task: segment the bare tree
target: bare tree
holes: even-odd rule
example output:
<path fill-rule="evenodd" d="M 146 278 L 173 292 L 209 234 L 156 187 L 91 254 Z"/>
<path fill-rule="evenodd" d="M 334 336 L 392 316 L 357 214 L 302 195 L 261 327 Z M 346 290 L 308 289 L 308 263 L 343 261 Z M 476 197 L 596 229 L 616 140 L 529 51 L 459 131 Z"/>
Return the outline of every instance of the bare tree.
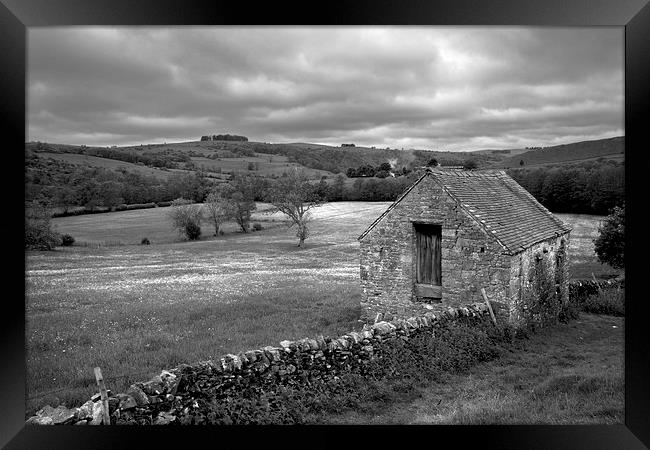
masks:
<path fill-rule="evenodd" d="M 233 212 L 231 203 L 228 198 L 228 193 L 229 189 L 225 186 L 220 186 L 218 185 L 213 188 L 206 198 L 204 204 L 208 217 L 213 223 L 215 230 L 214 235 L 218 236 L 221 224 L 229 218 L 233 216 Z"/>
<path fill-rule="evenodd" d="M 309 234 L 308 224 L 311 220 L 312 216 L 310 210 L 321 205 L 324 201 L 317 193 L 317 188 L 310 183 L 305 173 L 294 169 L 288 173 L 274 182 L 268 192 L 268 200 L 274 207 L 268 212 L 274 212 L 278 211 L 288 216 L 291 220 L 289 227 L 296 225 L 298 229 L 296 235 L 299 239 L 298 247 L 302 247 Z"/>
<path fill-rule="evenodd" d="M 225 187 L 225 194 L 228 199 L 230 212 L 231 216 L 236 222 L 244 233 L 248 233 L 251 216 L 252 211 L 256 210 L 255 198 L 256 194 L 256 186 L 254 178 L 237 174 L 233 174 L 232 179 L 229 184 Z"/>
<path fill-rule="evenodd" d="M 178 230 L 180 235 L 184 235 L 191 240 L 197 240 L 201 235 L 200 224 L 202 216 L 202 210 L 201 205 L 193 204 L 193 201 L 182 198 L 178 198 L 172 202 L 171 207 L 168 212 L 168 216 L 172 223 L 173 228 Z"/>

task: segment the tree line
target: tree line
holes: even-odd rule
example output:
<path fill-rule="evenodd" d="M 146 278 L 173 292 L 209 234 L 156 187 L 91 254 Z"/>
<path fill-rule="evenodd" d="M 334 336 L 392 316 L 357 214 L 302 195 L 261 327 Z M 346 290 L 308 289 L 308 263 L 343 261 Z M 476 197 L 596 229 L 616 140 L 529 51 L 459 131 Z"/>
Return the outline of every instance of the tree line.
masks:
<path fill-rule="evenodd" d="M 64 162 L 51 159 L 44 163 L 38 159 L 26 161 L 25 172 L 25 201 L 38 201 L 66 209 L 76 206 L 81 206 L 91 211 L 100 206 L 113 207 L 123 204 L 129 204 L 170 201 L 176 198 L 183 197 L 199 202 L 205 198 L 212 182 L 205 175 L 202 171 L 183 172 L 173 173 L 165 180 L 156 177 L 122 169 L 116 169 L 81 167 Z"/>
<path fill-rule="evenodd" d="M 30 158 L 25 160 L 25 196 L 27 201 L 45 199 L 53 206 L 58 206 L 64 209 L 75 206 L 92 210 L 100 206 L 110 208 L 123 204 L 131 204 L 168 202 L 178 198 L 183 198 L 199 203 L 204 201 L 215 181 L 206 176 L 202 170 L 172 173 L 164 180 L 156 177 L 122 169 L 115 169 L 82 167 L 52 159 Z M 612 160 L 565 166 L 533 169 L 522 168 L 510 169 L 506 172 L 552 212 L 596 214 L 605 215 L 615 206 L 620 206 L 624 199 L 624 166 Z M 354 182 L 350 182 L 349 177 L 341 174 L 331 177 L 323 177 L 315 185 L 319 195 L 324 201 L 394 201 L 415 179 L 416 173 L 408 169 L 393 171 L 399 175 L 382 177 L 390 168 L 390 164 L 386 162 L 375 167 L 369 164 L 356 168 Z M 247 176 L 254 201 L 265 201 L 265 194 L 272 180 L 256 176 Z M 433 164 L 436 159 L 430 159 L 426 164 Z"/>
<path fill-rule="evenodd" d="M 623 204 L 625 197 L 624 166 L 615 162 L 603 162 L 595 164 L 588 164 L 532 169 L 511 169 L 506 172 L 550 211 L 558 213 L 574 213 L 606 215 L 615 207 Z"/>

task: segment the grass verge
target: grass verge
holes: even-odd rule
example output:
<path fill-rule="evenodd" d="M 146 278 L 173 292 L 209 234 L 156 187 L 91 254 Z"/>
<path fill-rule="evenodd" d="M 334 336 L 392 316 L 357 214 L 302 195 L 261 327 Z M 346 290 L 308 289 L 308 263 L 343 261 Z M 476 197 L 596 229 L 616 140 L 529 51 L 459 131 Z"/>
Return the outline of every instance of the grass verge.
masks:
<path fill-rule="evenodd" d="M 320 421 L 335 424 L 462 424 L 467 425 L 490 424 L 619 424 L 624 422 L 623 343 L 623 318 L 582 313 L 578 320 L 543 329 L 522 339 L 515 339 L 501 352 L 500 357 L 456 371 L 449 371 L 428 385 L 418 386 L 405 397 L 395 396 L 387 402 L 367 402 L 357 405 L 354 410 L 330 414 Z"/>
<path fill-rule="evenodd" d="M 179 303 L 168 305 L 153 305 L 147 302 L 126 301 L 114 304 L 110 308 L 82 309 L 72 312 L 48 311 L 44 314 L 34 315 L 29 324 L 26 354 L 28 368 L 26 417 L 46 404 L 74 406 L 83 403 L 97 390 L 92 367 L 100 366 L 108 388 L 115 392 L 125 392 L 131 383 L 148 379 L 162 370 L 184 363 L 205 360 L 277 343 L 281 340 L 319 336 L 338 336 L 359 327 L 359 291 L 342 284 L 322 292 L 318 286 L 306 286 L 275 291 L 265 295 L 243 296 L 225 304 L 190 305 Z"/>

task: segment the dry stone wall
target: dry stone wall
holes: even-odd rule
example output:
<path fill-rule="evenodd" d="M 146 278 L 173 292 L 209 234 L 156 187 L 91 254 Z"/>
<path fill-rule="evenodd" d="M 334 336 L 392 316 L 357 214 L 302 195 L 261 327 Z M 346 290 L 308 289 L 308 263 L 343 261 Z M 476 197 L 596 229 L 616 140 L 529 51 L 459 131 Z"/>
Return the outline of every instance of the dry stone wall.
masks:
<path fill-rule="evenodd" d="M 568 287 L 569 296 L 573 302 L 580 302 L 589 296 L 597 294 L 599 290 L 625 288 L 625 279 L 624 276 L 613 279 L 596 281 L 592 280 L 576 280 L 570 281 Z"/>
<path fill-rule="evenodd" d="M 486 304 L 478 303 L 456 308 L 449 308 L 443 313 L 426 312 L 424 315 L 390 321 L 381 321 L 364 327 L 360 332 L 354 332 L 335 338 L 302 339 L 297 341 L 281 341 L 279 347 L 268 346 L 260 349 L 226 355 L 219 359 L 190 365 L 181 365 L 171 370 L 163 370 L 161 374 L 144 383 L 133 383 L 125 393 L 109 394 L 109 410 L 112 424 L 149 424 L 160 425 L 182 423 L 204 402 L 232 402 L 242 398 L 256 398 L 265 386 L 292 385 L 309 386 L 313 383 L 336 383 L 340 376 L 347 373 L 365 374 L 371 361 L 381 360 L 384 350 L 397 340 L 406 340 L 426 333 L 432 339 L 436 339 L 436 330 L 452 320 L 490 320 Z M 59 424 L 92 425 L 101 424 L 101 397 L 97 394 L 80 407 L 68 409 L 63 406 L 57 408 L 45 407 L 26 422 L 29 424 Z"/>

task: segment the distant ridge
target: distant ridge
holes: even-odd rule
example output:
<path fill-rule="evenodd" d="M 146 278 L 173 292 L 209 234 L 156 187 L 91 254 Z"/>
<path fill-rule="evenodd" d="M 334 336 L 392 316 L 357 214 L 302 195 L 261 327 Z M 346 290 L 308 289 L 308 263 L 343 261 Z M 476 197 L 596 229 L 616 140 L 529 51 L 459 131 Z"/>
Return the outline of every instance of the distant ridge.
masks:
<path fill-rule="evenodd" d="M 542 148 L 540 149 L 535 149 L 506 158 L 499 162 L 495 162 L 491 167 L 498 168 L 509 168 L 546 165 L 551 164 L 578 162 L 597 158 L 615 159 L 623 161 L 625 149 L 625 138 L 623 136 L 604 139 L 585 141 Z"/>

